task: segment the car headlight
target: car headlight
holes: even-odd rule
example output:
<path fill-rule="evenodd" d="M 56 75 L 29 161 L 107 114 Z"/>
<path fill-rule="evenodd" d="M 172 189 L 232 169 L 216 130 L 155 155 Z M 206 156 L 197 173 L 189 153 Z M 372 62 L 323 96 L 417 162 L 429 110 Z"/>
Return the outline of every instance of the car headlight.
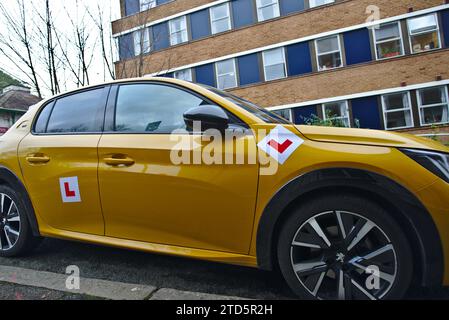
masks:
<path fill-rule="evenodd" d="M 445 181 L 449 183 L 449 154 L 429 151 L 410 149 L 401 149 L 402 152 L 421 165 Z"/>

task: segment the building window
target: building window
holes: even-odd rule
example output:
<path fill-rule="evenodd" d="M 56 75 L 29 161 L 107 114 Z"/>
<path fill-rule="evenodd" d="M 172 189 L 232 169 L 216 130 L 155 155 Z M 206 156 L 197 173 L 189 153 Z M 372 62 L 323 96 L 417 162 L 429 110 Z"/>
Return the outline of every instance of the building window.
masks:
<path fill-rule="evenodd" d="M 285 56 L 284 47 L 275 49 L 263 52 L 263 60 L 264 72 L 265 80 L 267 81 L 285 78 L 287 73 L 286 68 Z"/>
<path fill-rule="evenodd" d="M 448 92 L 447 87 L 435 87 L 433 88 L 428 88 L 417 91 L 419 111 L 420 113 L 420 119 L 421 125 L 426 125 L 448 123 L 449 121 L 448 113 L 449 111 L 448 96 Z"/>
<path fill-rule="evenodd" d="M 330 37 L 315 40 L 317 55 L 318 68 L 320 71 L 342 67 L 342 60 L 340 40 L 339 35 L 334 36 Z"/>
<path fill-rule="evenodd" d="M 140 0 L 140 11 L 143 11 L 148 10 L 152 8 L 156 7 L 156 0 Z"/>
<path fill-rule="evenodd" d="M 377 28 L 373 28 L 375 42 L 376 52 L 376 57 L 379 61 L 379 59 L 386 59 L 394 57 L 401 56 L 404 54 L 403 42 L 402 37 L 401 27 L 399 22 L 393 22 L 395 23 L 384 24 Z"/>
<path fill-rule="evenodd" d="M 210 8 L 210 12 L 211 26 L 212 34 L 214 34 L 230 30 L 231 28 L 231 20 L 230 16 L 229 3 L 226 3 L 221 5 Z"/>
<path fill-rule="evenodd" d="M 437 15 L 435 14 L 432 14 L 424 16 L 408 19 L 408 25 L 410 41 L 411 49 L 412 53 L 417 53 L 430 50 L 437 49 L 441 48 L 441 43 Z"/>
<path fill-rule="evenodd" d="M 385 129 L 389 130 L 394 129 L 399 129 L 412 127 L 414 126 L 412 114 L 410 92 L 403 92 L 401 93 L 397 93 L 385 95 L 382 96 L 382 106 L 384 115 L 384 119 Z"/>
<path fill-rule="evenodd" d="M 348 101 L 341 101 L 339 102 L 334 102 L 323 104 L 322 109 L 323 107 L 323 116 L 324 120 L 329 120 L 333 122 L 335 126 L 350 127 L 349 112 Z"/>
<path fill-rule="evenodd" d="M 235 59 L 228 59 L 230 60 L 221 61 L 216 63 L 216 67 L 217 83 L 218 88 L 223 90 L 226 89 L 233 88 L 237 86 L 236 67 L 235 63 Z"/>
<path fill-rule="evenodd" d="M 309 0 L 310 8 L 312 8 L 323 5 L 335 2 L 335 0 Z"/>
<path fill-rule="evenodd" d="M 188 40 L 188 36 L 187 27 L 186 16 L 183 16 L 172 20 L 171 19 L 169 24 L 170 28 L 170 41 L 171 45 L 175 45 L 189 41 Z"/>
<path fill-rule="evenodd" d="M 141 30 L 133 32 L 134 42 L 134 50 L 135 56 L 138 56 L 142 54 L 146 54 L 150 52 L 151 50 L 151 46 L 149 28 L 146 28 Z"/>
<path fill-rule="evenodd" d="M 257 8 L 257 12 L 258 20 L 259 22 L 278 17 L 280 16 L 280 10 L 278 0 L 256 0 Z"/>
<path fill-rule="evenodd" d="M 190 68 L 186 69 L 174 72 L 174 78 L 177 79 L 192 82 L 193 80 L 192 74 L 192 70 L 193 69 Z"/>

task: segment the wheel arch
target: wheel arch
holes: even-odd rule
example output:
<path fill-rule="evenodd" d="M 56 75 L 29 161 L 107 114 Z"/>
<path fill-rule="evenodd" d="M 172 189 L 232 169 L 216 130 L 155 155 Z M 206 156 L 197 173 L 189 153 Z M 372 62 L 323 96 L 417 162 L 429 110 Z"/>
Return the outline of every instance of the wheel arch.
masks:
<path fill-rule="evenodd" d="M 276 245 L 279 230 L 282 223 L 288 216 L 290 210 L 299 203 L 318 196 L 324 192 L 340 192 L 345 191 L 358 194 L 372 199 L 394 214 L 392 215 L 403 229 L 411 245 L 414 258 L 414 264 L 417 268 L 415 283 L 425 286 L 438 286 L 442 284 L 444 269 L 443 249 L 438 231 L 428 211 L 412 193 L 396 182 L 384 176 L 366 170 L 347 168 L 332 168 L 314 171 L 295 178 L 278 191 L 265 208 L 258 225 L 256 245 L 258 266 L 264 270 L 273 270 L 277 266 Z"/>
<path fill-rule="evenodd" d="M 7 185 L 20 193 L 20 195 L 27 210 L 26 210 L 28 221 L 30 225 L 32 232 L 33 236 L 40 237 L 40 234 L 37 220 L 35 214 L 34 208 L 32 204 L 31 200 L 25 187 L 21 180 L 9 169 L 3 166 L 0 166 L 0 184 Z"/>

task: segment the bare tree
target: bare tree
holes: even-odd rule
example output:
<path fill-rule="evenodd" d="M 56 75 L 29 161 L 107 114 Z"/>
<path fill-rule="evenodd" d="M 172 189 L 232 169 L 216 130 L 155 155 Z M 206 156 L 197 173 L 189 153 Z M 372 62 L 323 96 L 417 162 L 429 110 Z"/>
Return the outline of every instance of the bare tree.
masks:
<path fill-rule="evenodd" d="M 83 8 L 81 16 L 79 16 L 79 5 L 78 0 L 76 0 L 76 12 L 71 12 L 65 5 L 63 10 L 64 18 L 70 22 L 71 27 L 69 32 L 61 32 L 56 26 L 52 26 L 53 31 L 60 53 L 56 59 L 61 63 L 63 70 L 68 72 L 72 76 L 74 84 L 78 87 L 89 85 L 91 80 L 90 71 L 90 67 L 91 67 L 96 55 L 96 42 L 95 33 L 91 33 L 87 19 L 89 14 Z"/>
<path fill-rule="evenodd" d="M 127 36 L 127 45 L 121 55 L 130 57 L 115 63 L 118 50 L 118 42 L 114 38 L 109 24 L 112 19 L 111 10 L 108 17 L 107 9 L 99 1 L 95 5 L 77 0 L 59 5 L 65 9 L 56 11 L 53 7 L 57 0 L 14 0 L 20 10 L 19 18 L 12 12 L 8 12 L 2 4 L 0 8 L 0 19 L 6 20 L 9 27 L 12 31 L 0 32 L 0 53 L 9 59 L 12 64 L 35 89 L 41 97 L 43 90 L 52 94 L 56 94 L 71 86 L 81 87 L 90 84 L 93 75 L 92 66 L 95 60 L 95 69 L 98 74 L 99 62 L 102 61 L 103 80 L 128 77 L 139 77 L 155 70 L 160 71 L 170 69 L 172 60 L 172 55 L 170 49 L 161 60 L 159 55 L 153 55 L 157 44 L 162 38 L 162 34 L 157 34 L 153 28 L 143 28 L 133 34 Z M 150 11 L 145 11 L 139 14 L 139 24 L 143 25 L 150 20 Z M 63 27 L 55 21 L 59 19 L 66 22 Z"/>
<path fill-rule="evenodd" d="M 33 12 L 35 12 L 38 19 L 34 21 L 35 31 L 37 35 L 37 44 L 41 47 L 43 54 L 41 60 L 47 71 L 47 77 L 49 80 L 48 88 L 53 95 L 60 93 L 60 89 L 58 77 L 56 51 L 57 44 L 54 43 L 54 25 L 50 8 L 50 0 L 45 0 L 45 12 L 42 14 L 33 2 Z"/>
<path fill-rule="evenodd" d="M 105 71 L 109 74 L 111 78 L 115 80 L 115 72 L 113 60 L 114 60 L 113 47 L 114 42 L 112 37 L 112 33 L 106 34 L 105 27 L 104 16 L 104 12 L 98 3 L 95 13 L 92 13 L 89 7 L 86 6 L 86 10 L 90 16 L 98 31 L 100 42 L 103 61 L 103 66 Z M 109 49 L 107 48 L 107 44 L 106 39 L 109 39 Z M 110 11 L 110 17 L 109 21 L 113 20 L 112 19 Z"/>
<path fill-rule="evenodd" d="M 158 49 L 157 44 L 167 35 L 163 32 L 157 32 L 152 28 L 145 27 L 145 25 L 149 20 L 149 11 L 145 11 L 139 14 L 138 24 L 144 26 L 139 30 L 133 32 L 133 33 L 122 36 L 117 41 L 124 41 L 120 49 L 121 61 L 116 63 L 116 73 L 119 78 L 136 77 L 141 77 L 149 73 L 149 70 L 153 70 L 152 73 L 158 74 L 170 69 L 172 65 L 172 51 L 168 51 L 164 53 L 164 58 L 158 63 L 152 54 Z"/>
<path fill-rule="evenodd" d="M 102 76 L 102 80 L 115 79 L 117 75 L 115 61 L 117 54 L 118 48 L 109 25 L 112 18 L 112 6 L 105 5 L 99 0 L 95 3 L 76 0 L 69 2 L 62 2 L 58 0 L 10 0 L 0 2 L 0 58 L 8 61 L 3 67 L 20 76 L 20 80 L 32 86 L 35 92 L 41 97 L 46 94 L 56 94 L 74 86 L 78 87 L 89 85 L 95 77 Z M 149 63 L 145 52 L 135 67 L 135 75 L 142 75 Z"/>
<path fill-rule="evenodd" d="M 55 58 L 55 48 L 53 44 L 53 25 L 51 13 L 50 8 L 49 0 L 46 0 L 46 11 L 45 20 L 47 35 L 47 50 L 49 62 L 49 75 L 52 80 L 54 91 L 53 89 L 54 94 L 59 93 L 60 91 L 56 67 Z"/>
<path fill-rule="evenodd" d="M 78 69 L 72 62 L 69 46 L 67 42 L 67 38 L 65 36 L 58 32 L 54 26 L 55 30 L 54 31 L 55 37 L 60 49 L 60 54 L 57 58 L 62 65 L 62 69 L 66 72 L 67 70 L 74 80 L 74 82 L 77 87 L 84 85 L 82 80 L 80 77 L 79 67 Z"/>
<path fill-rule="evenodd" d="M 85 19 L 86 19 L 86 12 L 79 19 L 78 12 L 76 13 L 77 18 L 76 20 L 72 19 L 70 11 L 65 6 L 65 9 L 67 16 L 71 23 L 74 39 L 68 38 L 69 43 L 73 45 L 76 55 L 78 59 L 78 65 L 82 85 L 89 85 L 90 83 L 89 68 L 93 60 L 94 56 L 94 50 L 89 50 L 89 41 L 91 34 L 89 33 Z M 79 7 L 78 0 L 76 0 L 77 6 L 76 4 L 77 11 Z"/>
<path fill-rule="evenodd" d="M 4 57 L 8 59 L 24 77 L 27 83 L 31 84 L 39 97 L 42 97 L 42 93 L 40 84 L 40 80 L 35 64 L 36 57 L 33 54 L 33 40 L 32 33 L 29 29 L 33 26 L 29 22 L 24 0 L 16 0 L 16 4 L 19 10 L 18 17 L 12 16 L 1 2 L 0 5 L 0 13 L 6 26 L 6 29 L 1 31 L 0 36 L 0 51 Z"/>

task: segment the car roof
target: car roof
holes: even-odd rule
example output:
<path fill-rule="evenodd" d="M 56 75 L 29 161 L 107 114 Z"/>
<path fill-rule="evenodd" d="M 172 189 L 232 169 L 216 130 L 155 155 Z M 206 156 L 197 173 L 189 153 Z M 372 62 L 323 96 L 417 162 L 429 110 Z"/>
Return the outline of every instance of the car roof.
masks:
<path fill-rule="evenodd" d="M 173 78 L 165 77 L 161 77 L 145 76 L 143 77 L 122 79 L 86 86 L 69 91 L 58 94 L 51 97 L 42 101 L 36 105 L 36 108 L 39 108 L 47 103 L 52 100 L 57 99 L 60 97 L 77 93 L 86 90 L 94 88 L 110 85 L 127 83 L 153 81 L 152 82 L 166 83 L 178 85 L 191 90 L 208 97 L 213 96 L 213 100 L 217 100 L 223 105 L 235 105 L 224 98 L 209 90 L 206 87 L 190 82 Z M 241 110 L 243 118 L 247 123 L 264 123 L 260 119 L 244 110 Z"/>
<path fill-rule="evenodd" d="M 145 77 L 129 78 L 121 79 L 109 81 L 108 82 L 98 83 L 81 87 L 71 90 L 59 93 L 43 100 L 36 104 L 36 106 L 41 106 L 52 100 L 56 99 L 60 97 L 91 89 L 109 85 L 128 83 L 137 82 L 150 81 L 154 81 L 175 84 L 197 91 L 205 88 L 191 82 L 186 81 L 172 78 L 164 77 L 159 77 L 143 76 Z"/>

